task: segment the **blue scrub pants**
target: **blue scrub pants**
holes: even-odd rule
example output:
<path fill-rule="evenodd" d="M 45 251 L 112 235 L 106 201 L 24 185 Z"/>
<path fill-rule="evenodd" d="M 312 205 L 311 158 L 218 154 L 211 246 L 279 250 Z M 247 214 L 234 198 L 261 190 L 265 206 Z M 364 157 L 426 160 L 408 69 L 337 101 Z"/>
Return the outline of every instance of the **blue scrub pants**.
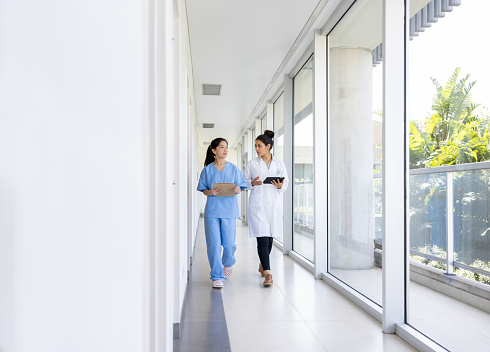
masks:
<path fill-rule="evenodd" d="M 204 221 L 208 260 L 211 268 L 211 280 L 221 280 L 225 282 L 226 278 L 223 274 L 223 266 L 229 267 L 235 264 L 236 260 L 234 254 L 236 250 L 236 246 L 235 242 L 236 236 L 236 218 L 206 218 L 205 216 Z"/>

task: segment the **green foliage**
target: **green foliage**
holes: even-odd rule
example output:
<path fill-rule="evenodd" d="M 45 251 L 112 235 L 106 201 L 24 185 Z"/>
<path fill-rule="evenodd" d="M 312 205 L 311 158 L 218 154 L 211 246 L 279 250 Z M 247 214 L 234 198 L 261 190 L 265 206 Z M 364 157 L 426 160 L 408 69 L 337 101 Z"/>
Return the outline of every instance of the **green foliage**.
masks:
<path fill-rule="evenodd" d="M 490 160 L 490 119 L 486 111 L 472 101 L 471 91 L 477 82 L 469 80 L 470 75 L 460 78 L 460 68 L 456 68 L 444 86 L 432 78 L 433 83 L 436 91 L 432 103 L 432 111 L 424 121 L 410 121 L 409 129 L 410 168 L 427 168 L 448 165 L 471 163 Z M 474 170 L 453 173 L 453 197 L 454 239 L 455 260 L 490 272 L 490 256 L 488 250 L 490 231 L 490 218 L 488 210 L 490 205 L 490 172 L 486 170 Z M 447 220 L 445 214 L 446 191 L 447 187 L 445 172 L 410 176 L 410 218 L 411 248 L 419 248 L 419 251 L 442 259 L 446 258 L 446 252 L 434 244 L 436 243 L 445 248 L 445 224 Z M 490 285 L 490 277 L 455 267 L 455 274 Z M 442 270 L 446 270 L 445 263 L 412 255 L 413 260 L 429 265 Z"/>
<path fill-rule="evenodd" d="M 427 254 L 443 259 L 446 259 L 446 252 L 441 248 L 436 245 L 427 245 L 418 248 L 418 251 Z M 411 259 L 420 263 L 434 267 L 446 271 L 446 264 L 440 262 L 435 260 L 431 260 L 424 257 L 419 256 L 411 255 Z"/>
<path fill-rule="evenodd" d="M 476 113 L 479 105 L 472 102 L 471 90 L 477 81 L 469 81 L 469 74 L 458 80 L 460 69 L 457 67 L 443 88 L 436 79 L 431 78 L 436 89 L 432 106 L 432 114 L 422 122 L 410 121 L 409 128 L 410 168 L 434 167 L 438 166 L 460 164 L 490 160 L 490 152 L 487 146 L 490 144 L 490 120 L 488 116 Z"/>
<path fill-rule="evenodd" d="M 490 285 L 490 277 L 482 275 L 463 269 L 455 267 L 454 269 L 454 273 L 459 276 L 465 277 L 488 285 Z M 418 248 L 418 251 L 423 253 L 432 255 L 442 259 L 446 259 L 447 255 L 446 251 L 436 245 L 427 245 Z M 422 256 L 410 255 L 411 259 L 415 261 L 423 264 L 428 265 L 441 270 L 446 271 L 446 264 L 435 260 L 431 260 L 423 257 Z M 490 262 L 486 262 L 476 259 L 470 266 L 484 270 L 490 271 Z M 454 253 L 455 262 L 457 259 L 457 253 Z"/>

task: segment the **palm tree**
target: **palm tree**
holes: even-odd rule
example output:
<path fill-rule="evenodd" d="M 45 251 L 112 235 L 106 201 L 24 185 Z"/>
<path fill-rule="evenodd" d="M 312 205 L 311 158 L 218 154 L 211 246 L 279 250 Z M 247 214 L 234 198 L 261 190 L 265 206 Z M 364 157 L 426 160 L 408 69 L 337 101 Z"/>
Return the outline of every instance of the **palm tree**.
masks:
<path fill-rule="evenodd" d="M 471 90 L 477 81 L 469 82 L 469 74 L 458 81 L 460 70 L 458 66 L 443 88 L 436 79 L 431 78 L 436 90 L 432 106 L 433 114 L 421 124 L 411 120 L 409 127 L 410 163 L 410 168 L 429 167 L 476 162 L 490 159 L 490 153 L 488 148 L 490 133 L 488 117 L 480 116 L 474 112 L 480 105 L 472 102 Z"/>

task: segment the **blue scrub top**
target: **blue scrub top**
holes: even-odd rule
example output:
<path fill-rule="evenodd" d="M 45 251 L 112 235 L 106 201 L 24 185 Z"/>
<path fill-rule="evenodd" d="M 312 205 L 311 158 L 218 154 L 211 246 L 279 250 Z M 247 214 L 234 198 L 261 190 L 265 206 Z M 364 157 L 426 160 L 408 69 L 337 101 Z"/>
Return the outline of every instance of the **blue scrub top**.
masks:
<path fill-rule="evenodd" d="M 220 173 L 214 164 L 214 162 L 208 165 L 202 170 L 197 190 L 200 191 L 209 190 L 213 189 L 215 183 L 234 183 L 243 190 L 247 189 L 247 185 L 242 173 L 234 164 L 227 162 Z M 209 195 L 207 199 L 204 216 L 207 218 L 239 218 L 239 213 L 237 201 L 237 197 L 224 197 Z"/>

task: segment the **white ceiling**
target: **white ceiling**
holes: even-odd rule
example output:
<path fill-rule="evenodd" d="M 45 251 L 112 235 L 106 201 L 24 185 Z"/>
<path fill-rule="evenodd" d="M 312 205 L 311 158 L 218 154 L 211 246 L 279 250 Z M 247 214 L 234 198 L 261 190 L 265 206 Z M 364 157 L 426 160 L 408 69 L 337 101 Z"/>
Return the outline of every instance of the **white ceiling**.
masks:
<path fill-rule="evenodd" d="M 187 0 L 187 9 L 195 91 L 197 118 L 199 124 L 198 135 L 198 145 L 203 147 L 203 142 L 208 142 L 217 137 L 226 138 L 231 145 L 238 135 L 282 62 L 319 2 L 318 0 L 251 0 L 247 1 L 225 0 Z M 202 96 L 202 83 L 222 84 L 221 96 Z M 215 123 L 215 129 L 202 129 L 202 123 Z"/>

